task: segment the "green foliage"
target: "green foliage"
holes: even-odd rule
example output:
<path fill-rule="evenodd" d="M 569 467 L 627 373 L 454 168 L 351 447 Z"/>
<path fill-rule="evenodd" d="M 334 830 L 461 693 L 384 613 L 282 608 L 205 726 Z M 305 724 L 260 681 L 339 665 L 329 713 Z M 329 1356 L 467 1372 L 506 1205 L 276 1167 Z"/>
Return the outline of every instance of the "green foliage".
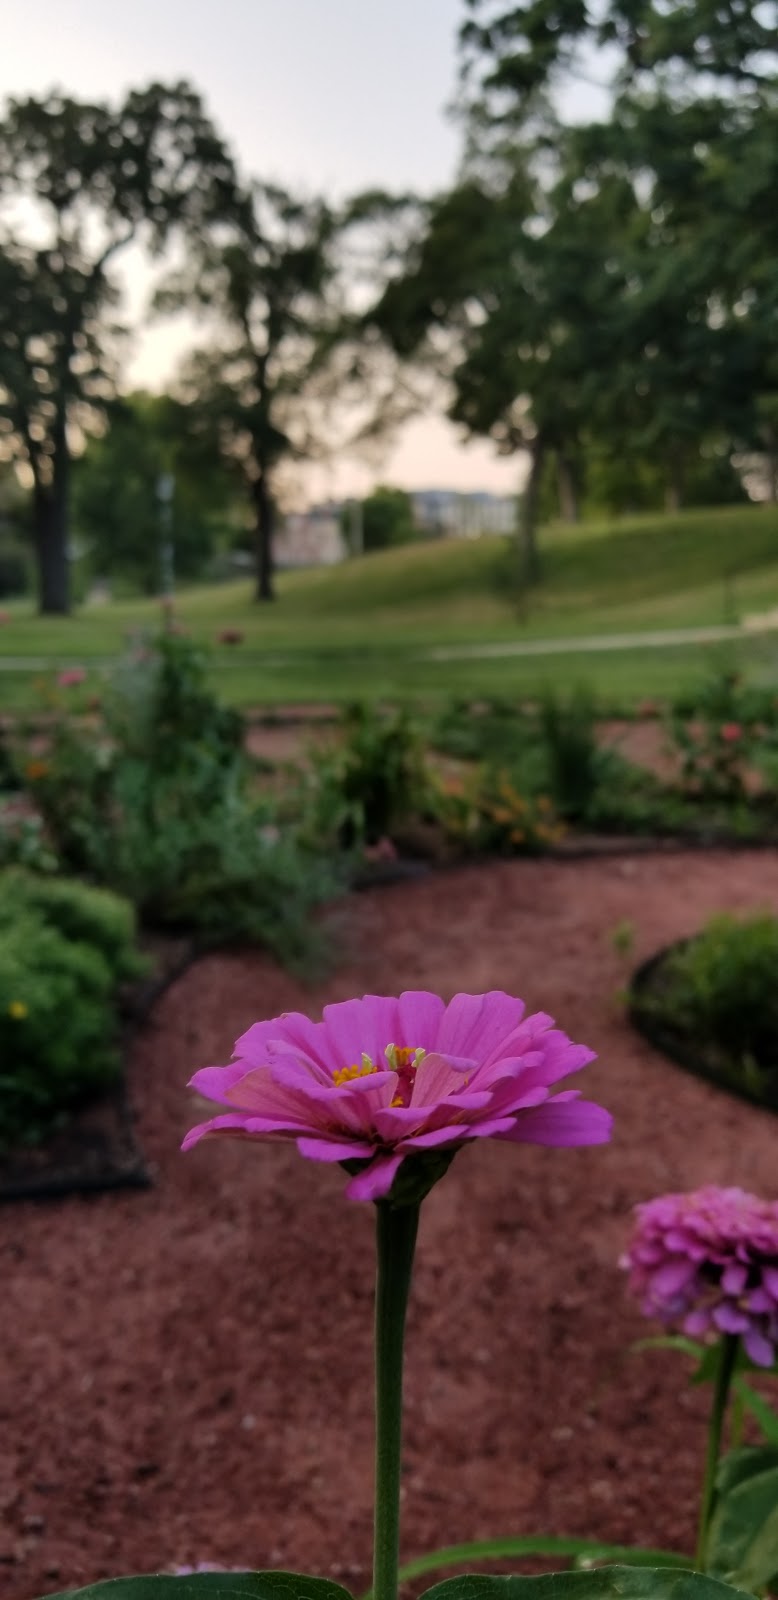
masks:
<path fill-rule="evenodd" d="M 721 1459 L 717 1474 L 715 1507 L 709 1528 L 706 1552 L 706 1569 L 710 1574 L 757 1595 L 772 1590 L 778 1575 L 778 1450 L 774 1445 L 736 1449 Z"/>
<path fill-rule="evenodd" d="M 278 465 L 285 458 L 310 453 L 313 438 L 321 435 L 327 393 L 325 377 L 332 356 L 345 338 L 334 292 L 336 219 L 331 207 L 320 199 L 302 199 L 274 185 L 254 183 L 246 195 L 240 229 L 219 244 L 206 235 L 190 263 L 160 291 L 159 304 L 168 309 L 194 303 L 217 313 L 222 335 L 207 348 L 198 349 L 186 360 L 179 387 L 190 405 L 204 447 L 217 455 L 234 474 L 252 511 L 257 569 L 256 599 L 269 601 L 274 595 L 275 482 Z M 343 372 L 337 389 L 346 384 Z"/>
<path fill-rule="evenodd" d="M 572 1565 L 581 1568 L 605 1561 L 624 1563 L 632 1566 L 669 1567 L 688 1568 L 688 1557 L 672 1552 L 611 1544 L 595 1540 L 560 1537 L 527 1536 L 480 1540 L 433 1550 L 403 1565 L 399 1572 L 400 1581 L 405 1582 L 447 1567 L 490 1561 L 542 1556 L 569 1558 Z"/>
<path fill-rule="evenodd" d="M 128 91 L 119 107 L 78 101 L 55 92 L 46 97 L 9 100 L 0 123 L 0 198 L 10 201 L 13 221 L 0 247 L 0 347 L 3 351 L 0 413 L 5 455 L 24 462 L 34 481 L 33 505 L 42 610 L 60 613 L 69 609 L 67 545 L 70 434 L 93 426 L 117 384 L 116 328 L 111 315 L 118 293 L 109 271 L 117 254 L 139 239 L 160 250 L 174 229 L 198 237 L 213 221 L 235 216 L 240 209 L 232 161 L 193 88 L 183 82 Z"/>
<path fill-rule="evenodd" d="M 94 575 L 125 578 L 147 594 L 159 593 L 165 585 L 161 549 L 163 541 L 172 540 L 176 578 L 187 580 L 201 575 L 214 550 L 220 528 L 229 520 L 234 489 L 216 454 L 209 456 L 195 436 L 188 408 L 169 396 L 134 394 L 114 403 L 109 414 L 109 428 L 100 438 L 90 441 L 74 469 L 74 526 L 89 544 L 89 567 Z M 157 493 L 161 476 L 172 475 L 173 493 L 169 506 L 169 522 L 163 526 L 163 514 Z"/>
<path fill-rule="evenodd" d="M 637 1014 L 672 1031 L 710 1075 L 754 1099 L 778 1109 L 778 987 L 774 978 L 778 967 L 778 917 L 765 913 L 742 921 L 726 914 L 715 916 L 697 936 L 667 952 L 649 987 L 632 996 Z"/>
<path fill-rule="evenodd" d="M 342 849 L 360 849 L 392 835 L 421 811 L 427 786 L 420 730 L 404 709 L 386 714 L 364 703 L 354 703 L 343 712 L 340 740 L 333 749 L 313 752 L 313 783 L 310 795 L 309 827 L 314 838 L 337 842 Z"/>
<path fill-rule="evenodd" d="M 0 598 L 19 596 L 27 592 L 29 585 L 29 564 L 24 550 L 19 546 L 9 545 L 0 552 Z M 0 530 L 2 527 L 2 516 L 0 512 Z"/>
<path fill-rule="evenodd" d="M 104 721 L 82 727 L 63 716 L 57 723 L 44 757 L 27 765 L 28 783 L 57 850 L 67 864 L 129 897 L 147 924 L 194 930 L 207 939 L 259 939 L 289 962 L 303 962 L 319 948 L 309 912 L 335 891 L 336 878 L 317 855 L 277 828 L 272 800 L 252 792 L 250 767 L 243 753 L 243 724 L 237 712 L 222 706 L 207 687 L 205 654 L 188 639 L 169 632 L 134 648 L 104 692 Z"/>
<path fill-rule="evenodd" d="M 686 792 L 708 799 L 736 800 L 745 797 L 747 771 L 769 727 L 776 722 L 774 694 L 750 690 L 744 694 L 737 674 L 724 672 L 709 679 L 691 704 L 686 697 L 673 707 L 668 727 L 671 737 L 681 757 L 681 781 Z"/>
<path fill-rule="evenodd" d="M 379 485 L 363 500 L 361 508 L 362 526 L 362 542 L 364 551 L 369 552 L 409 542 L 418 536 L 415 524 L 411 497 L 405 490 Z"/>
<path fill-rule="evenodd" d="M 602 1567 L 596 1570 L 546 1574 L 540 1577 L 471 1575 L 447 1579 L 425 1592 L 424 1600 L 513 1600 L 734 1600 L 743 1593 L 724 1582 L 689 1570 L 678 1570 L 678 1561 L 668 1557 L 668 1565 Z M 158 1575 L 102 1581 L 81 1590 L 59 1593 L 48 1600 L 351 1600 L 346 1590 L 329 1581 L 286 1572 L 234 1573 L 211 1573 L 173 1577 Z M 586 1541 L 534 1541 L 536 1549 L 564 1543 L 586 1545 Z M 591 1546 L 602 1552 L 615 1547 Z"/>
<path fill-rule="evenodd" d="M 560 839 L 564 831 L 555 812 L 553 802 L 547 794 L 528 794 L 521 791 L 506 770 L 487 766 L 474 768 L 460 775 L 444 778 L 431 790 L 430 811 L 442 828 L 445 836 L 457 850 L 467 853 L 532 854 L 541 852 Z"/>
<path fill-rule="evenodd" d="M 595 1570 L 545 1574 L 537 1577 L 468 1575 L 445 1580 L 426 1592 L 424 1600 L 731 1600 L 741 1592 L 720 1581 L 694 1571 L 632 1566 L 613 1566 Z"/>
<path fill-rule="evenodd" d="M 238 1572 L 201 1572 L 178 1576 L 159 1574 L 135 1578 L 121 1578 L 101 1581 L 77 1591 L 69 1591 L 48 1597 L 48 1600 L 352 1600 L 347 1590 L 330 1580 L 293 1573 L 279 1572 Z"/>
<path fill-rule="evenodd" d="M 107 892 L 66 880 L 42 879 L 7 871 L 0 878 L 0 1146 L 38 1136 L 65 1110 L 114 1081 L 120 1067 L 115 1044 L 116 1024 L 115 1000 L 118 985 L 143 970 L 134 948 L 134 917 L 130 906 Z"/>
<path fill-rule="evenodd" d="M 541 705 L 540 726 L 547 750 L 551 791 L 560 813 L 570 820 L 580 820 L 586 817 L 600 780 L 601 761 L 596 732 L 595 706 L 589 693 L 580 688 L 565 702 L 557 696 L 547 696 Z"/>

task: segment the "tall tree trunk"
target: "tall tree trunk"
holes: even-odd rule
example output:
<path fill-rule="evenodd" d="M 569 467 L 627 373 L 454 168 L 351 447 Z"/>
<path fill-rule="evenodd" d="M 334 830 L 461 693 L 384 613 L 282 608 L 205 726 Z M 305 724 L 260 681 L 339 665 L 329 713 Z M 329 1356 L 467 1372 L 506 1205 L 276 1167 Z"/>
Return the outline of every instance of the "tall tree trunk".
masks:
<path fill-rule="evenodd" d="M 540 485 L 545 456 L 545 442 L 538 433 L 530 448 L 530 471 L 518 506 L 517 535 L 518 575 L 521 586 L 532 585 L 541 575 L 536 536 Z"/>
<path fill-rule="evenodd" d="M 560 513 L 563 520 L 570 523 L 577 523 L 579 519 L 578 484 L 576 468 L 571 458 L 562 451 L 557 451 L 557 483 Z"/>
<path fill-rule="evenodd" d="M 34 539 L 38 573 L 38 607 L 41 615 L 64 615 L 70 612 L 70 578 L 67 545 L 67 505 L 66 482 L 61 480 L 51 485 L 36 485 L 33 499 Z"/>
<path fill-rule="evenodd" d="M 271 601 L 275 599 L 273 550 L 274 514 L 274 506 L 265 470 L 260 472 L 253 486 L 253 495 L 256 519 L 255 531 L 256 583 L 255 599 L 259 602 Z"/>

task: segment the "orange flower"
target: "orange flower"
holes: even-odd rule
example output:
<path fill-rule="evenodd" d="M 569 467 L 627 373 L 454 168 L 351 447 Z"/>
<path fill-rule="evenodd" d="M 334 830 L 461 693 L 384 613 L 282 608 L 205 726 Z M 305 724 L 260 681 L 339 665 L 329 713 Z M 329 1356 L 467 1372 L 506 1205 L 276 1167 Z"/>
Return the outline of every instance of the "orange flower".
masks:
<path fill-rule="evenodd" d="M 49 769 L 48 763 L 38 758 L 33 758 L 28 761 L 24 770 L 26 779 L 32 782 L 44 778 L 48 775 Z"/>

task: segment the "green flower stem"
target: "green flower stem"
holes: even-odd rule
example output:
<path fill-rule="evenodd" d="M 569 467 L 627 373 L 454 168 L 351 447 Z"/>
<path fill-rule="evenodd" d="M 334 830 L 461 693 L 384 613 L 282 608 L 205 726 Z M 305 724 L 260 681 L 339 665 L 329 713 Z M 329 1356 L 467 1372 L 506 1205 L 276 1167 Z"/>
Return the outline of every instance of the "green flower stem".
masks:
<path fill-rule="evenodd" d="M 709 1429 L 700 1513 L 696 1558 L 696 1565 L 699 1570 L 704 1570 L 710 1522 L 714 1506 L 716 1477 L 720 1454 L 723 1428 L 730 1389 L 735 1367 L 739 1340 L 737 1335 L 725 1334 L 720 1338 Z"/>
<path fill-rule="evenodd" d="M 397 1600 L 398 1585 L 404 1328 L 420 1209 L 418 1203 L 394 1208 L 385 1201 L 376 1205 L 377 1274 L 375 1310 L 376 1425 L 373 1600 Z"/>

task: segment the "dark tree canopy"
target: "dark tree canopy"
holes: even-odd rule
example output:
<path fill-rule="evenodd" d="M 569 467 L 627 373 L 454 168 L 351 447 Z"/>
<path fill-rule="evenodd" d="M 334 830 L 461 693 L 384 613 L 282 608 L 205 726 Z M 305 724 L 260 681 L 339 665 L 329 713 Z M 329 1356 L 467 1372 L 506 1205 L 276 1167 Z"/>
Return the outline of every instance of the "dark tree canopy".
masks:
<path fill-rule="evenodd" d="M 193 258 L 191 269 L 170 283 L 159 299 L 163 309 L 198 302 L 211 317 L 214 338 L 188 360 L 181 375 L 180 390 L 199 415 L 203 435 L 239 475 L 251 502 L 255 526 L 256 594 L 259 600 L 273 599 L 273 542 L 279 465 L 317 454 L 326 432 L 332 361 L 342 347 L 342 308 L 338 294 L 337 220 L 333 210 L 320 199 L 301 199 L 273 185 L 255 185 L 249 196 L 245 225 L 224 245 L 208 245 Z"/>
<path fill-rule="evenodd" d="M 118 253 L 137 240 L 157 252 L 177 229 L 193 237 L 236 214 L 238 199 L 231 158 L 193 89 L 182 83 L 130 91 L 120 107 L 80 102 L 55 92 L 45 99 L 10 100 L 0 125 L 0 450 L 5 458 L 23 462 L 31 476 L 41 610 L 68 610 L 68 503 L 73 445 L 115 391 L 118 329 L 110 324 L 117 297 L 109 270 Z"/>

